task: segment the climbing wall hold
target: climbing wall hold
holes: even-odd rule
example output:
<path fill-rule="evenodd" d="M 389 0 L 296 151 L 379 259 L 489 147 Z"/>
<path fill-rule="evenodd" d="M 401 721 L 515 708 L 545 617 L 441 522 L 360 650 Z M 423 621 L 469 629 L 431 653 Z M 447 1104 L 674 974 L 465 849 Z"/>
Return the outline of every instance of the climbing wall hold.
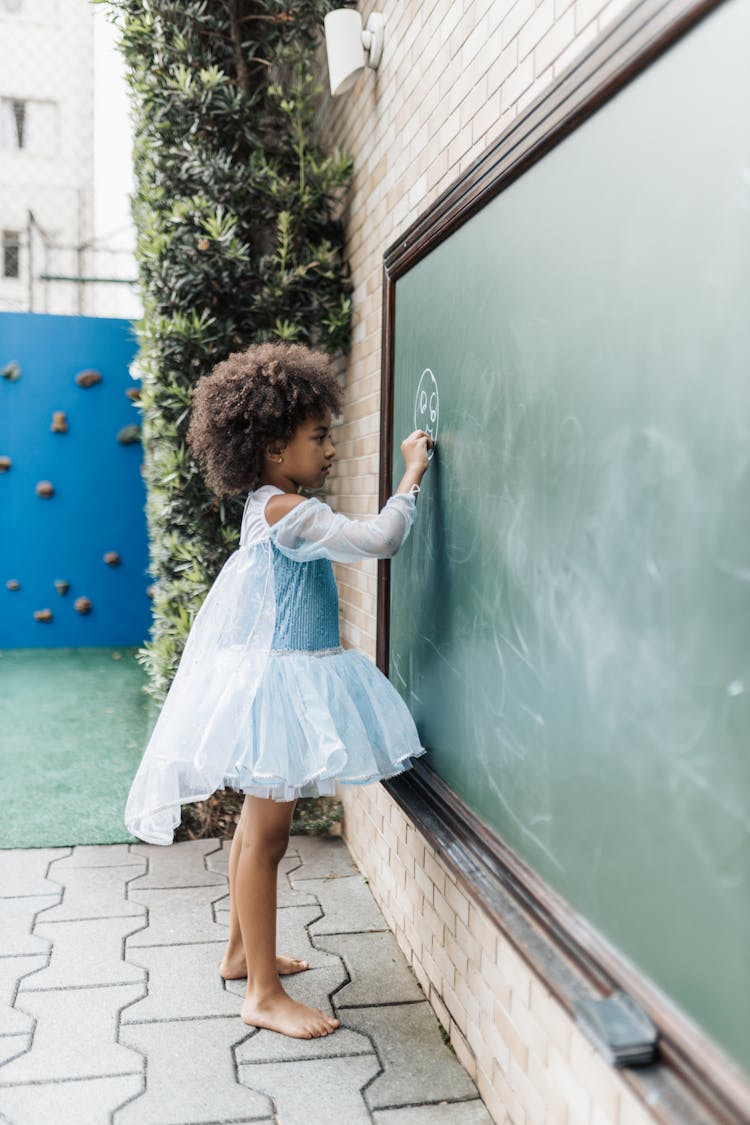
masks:
<path fill-rule="evenodd" d="M 102 375 L 98 371 L 91 369 L 87 369 L 78 373 L 75 377 L 75 381 L 78 386 L 84 388 L 88 388 L 102 382 Z"/>
<path fill-rule="evenodd" d="M 5 472 L 9 470 L 12 464 L 11 458 L 4 455 L 0 457 L 0 472 Z"/>
<path fill-rule="evenodd" d="M 61 595 L 65 595 L 70 587 L 70 583 L 65 580 L 55 580 L 54 585 L 57 591 Z"/>
<path fill-rule="evenodd" d="M 52 423 L 50 428 L 51 432 L 66 433 L 68 430 L 67 417 L 65 411 L 54 411 L 53 416 Z"/>
<path fill-rule="evenodd" d="M 133 444 L 141 441 L 140 430 L 140 426 L 136 424 L 132 424 L 122 428 L 117 435 L 117 439 L 120 444 Z"/>
<path fill-rule="evenodd" d="M 110 566 L 115 567 L 119 565 L 121 561 L 120 555 L 115 551 L 106 552 L 103 557 L 105 563 Z"/>
<path fill-rule="evenodd" d="M 4 367 L 0 373 L 2 377 L 12 382 L 18 380 L 21 375 L 21 370 L 19 365 L 16 361 L 12 361 Z"/>
<path fill-rule="evenodd" d="M 135 387 L 133 388 L 128 388 L 125 392 L 126 396 L 132 401 L 139 401 L 141 394 L 141 387 Z"/>
<path fill-rule="evenodd" d="M 8 590 L 15 591 L 20 589 L 20 584 L 18 580 L 14 579 L 11 579 L 6 582 L 6 586 Z"/>
<path fill-rule="evenodd" d="M 35 611 L 34 616 L 35 620 L 46 623 L 51 621 L 53 617 L 52 611 L 47 608 Z"/>
<path fill-rule="evenodd" d="M 146 593 L 148 598 L 153 599 L 155 596 L 155 585 L 149 585 L 146 589 Z"/>
<path fill-rule="evenodd" d="M 53 496 L 55 491 L 54 487 L 50 481 L 39 481 L 36 486 L 36 492 L 40 497 L 49 498 Z"/>
<path fill-rule="evenodd" d="M 83 615 L 88 614 L 92 608 L 92 603 L 89 598 L 83 596 L 76 599 L 74 603 L 74 607 L 77 612 Z"/>

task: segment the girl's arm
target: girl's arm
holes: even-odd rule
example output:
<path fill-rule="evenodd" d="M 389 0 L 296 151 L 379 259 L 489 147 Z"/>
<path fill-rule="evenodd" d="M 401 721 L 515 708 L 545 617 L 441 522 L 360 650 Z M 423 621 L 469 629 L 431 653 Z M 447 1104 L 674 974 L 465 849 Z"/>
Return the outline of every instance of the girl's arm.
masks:
<path fill-rule="evenodd" d="M 392 495 L 377 516 L 367 520 L 348 519 L 314 497 L 303 500 L 271 528 L 271 538 L 286 556 L 297 561 L 325 558 L 341 562 L 353 562 L 363 558 L 389 558 L 394 555 L 407 537 L 415 516 L 414 493 L 401 493 Z"/>
<path fill-rule="evenodd" d="M 376 517 L 366 520 L 353 520 L 333 511 L 329 506 L 314 498 L 304 499 L 297 496 L 273 497 L 267 507 L 267 520 L 272 524 L 271 537 L 283 554 L 299 562 L 325 557 L 334 561 L 351 562 L 367 557 L 390 558 L 396 553 L 408 535 L 416 514 L 415 499 L 421 478 L 429 463 L 427 456 L 428 435 L 418 430 L 401 444 L 406 466 L 405 473 L 397 488 Z"/>

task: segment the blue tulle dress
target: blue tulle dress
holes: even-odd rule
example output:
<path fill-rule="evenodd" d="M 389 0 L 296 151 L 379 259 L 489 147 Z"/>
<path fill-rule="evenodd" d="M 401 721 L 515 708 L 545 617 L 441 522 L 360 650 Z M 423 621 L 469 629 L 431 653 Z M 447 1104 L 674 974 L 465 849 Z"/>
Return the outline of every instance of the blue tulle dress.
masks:
<path fill-rule="evenodd" d="M 271 527 L 265 519 L 265 504 L 279 489 L 266 484 L 247 495 L 239 546 L 222 568 L 194 620 L 179 665 L 131 787 L 125 810 L 125 825 L 134 836 L 153 844 L 170 844 L 180 819 L 180 804 L 208 798 L 218 788 L 229 787 L 277 801 L 335 793 L 336 783 L 361 784 L 393 776 L 410 767 L 410 759 L 424 754 L 414 722 L 400 695 L 374 664 L 357 651 L 340 647 L 338 624 L 338 594 L 331 562 L 393 556 L 406 538 L 415 517 L 414 493 L 394 493 L 378 515 L 369 520 L 349 520 L 315 498 L 308 498 Z"/>

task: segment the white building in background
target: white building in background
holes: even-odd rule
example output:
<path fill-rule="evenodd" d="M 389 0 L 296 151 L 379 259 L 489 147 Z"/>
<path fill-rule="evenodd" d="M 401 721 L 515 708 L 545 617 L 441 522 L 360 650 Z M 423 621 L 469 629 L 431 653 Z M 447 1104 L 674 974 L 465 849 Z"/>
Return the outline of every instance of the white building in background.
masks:
<path fill-rule="evenodd" d="M 28 311 L 75 315 L 138 317 L 142 310 L 135 286 L 123 282 L 136 276 L 133 248 L 135 240 L 129 208 L 129 195 L 133 188 L 131 157 L 132 144 L 122 59 L 114 44 L 114 31 L 102 7 L 85 0 L 0 0 L 0 299 L 1 311 Z"/>

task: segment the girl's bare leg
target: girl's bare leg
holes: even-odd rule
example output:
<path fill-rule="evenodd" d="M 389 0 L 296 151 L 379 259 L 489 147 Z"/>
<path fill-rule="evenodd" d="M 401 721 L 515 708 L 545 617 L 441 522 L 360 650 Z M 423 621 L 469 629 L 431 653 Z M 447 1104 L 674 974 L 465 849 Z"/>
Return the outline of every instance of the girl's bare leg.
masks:
<path fill-rule="evenodd" d="M 316 1009 L 293 1000 L 282 988 L 276 966 L 276 948 L 277 866 L 286 850 L 295 802 L 282 802 L 246 796 L 245 802 L 248 807 L 235 877 L 237 908 L 248 974 L 246 995 L 241 1012 L 243 1021 L 248 1025 L 272 1029 L 293 1037 L 310 1038 L 330 1034 L 341 1022 Z"/>
<path fill-rule="evenodd" d="M 247 975 L 245 956 L 237 908 L 236 873 L 243 840 L 244 825 L 249 804 L 244 802 L 232 841 L 229 860 L 230 914 L 230 930 L 227 947 L 219 971 L 223 979 L 244 979 Z M 302 971 L 309 968 L 309 961 L 277 955 L 276 960 L 277 973 L 287 975 Z"/>

